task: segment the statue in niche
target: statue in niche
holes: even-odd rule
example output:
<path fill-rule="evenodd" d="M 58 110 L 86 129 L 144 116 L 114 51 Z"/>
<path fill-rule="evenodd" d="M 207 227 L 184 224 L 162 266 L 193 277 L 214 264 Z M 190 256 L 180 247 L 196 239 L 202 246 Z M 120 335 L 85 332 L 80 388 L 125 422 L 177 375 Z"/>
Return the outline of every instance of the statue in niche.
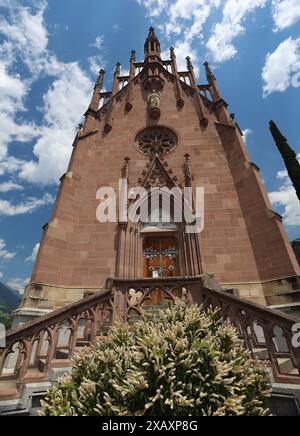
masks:
<path fill-rule="evenodd" d="M 154 90 L 149 94 L 148 98 L 149 114 L 151 119 L 157 120 L 160 116 L 161 111 L 160 110 L 160 105 L 161 99 L 160 94 L 158 91 Z"/>

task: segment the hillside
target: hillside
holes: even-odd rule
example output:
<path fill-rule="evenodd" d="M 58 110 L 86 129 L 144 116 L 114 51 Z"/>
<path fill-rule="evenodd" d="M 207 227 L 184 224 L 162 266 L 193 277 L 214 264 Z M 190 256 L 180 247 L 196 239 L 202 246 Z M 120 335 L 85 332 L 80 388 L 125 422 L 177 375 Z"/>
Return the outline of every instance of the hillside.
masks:
<path fill-rule="evenodd" d="M 7 287 L 7 286 L 0 282 L 0 322 L 7 322 L 7 320 L 11 312 L 19 306 L 20 298 L 19 293 L 15 291 Z"/>

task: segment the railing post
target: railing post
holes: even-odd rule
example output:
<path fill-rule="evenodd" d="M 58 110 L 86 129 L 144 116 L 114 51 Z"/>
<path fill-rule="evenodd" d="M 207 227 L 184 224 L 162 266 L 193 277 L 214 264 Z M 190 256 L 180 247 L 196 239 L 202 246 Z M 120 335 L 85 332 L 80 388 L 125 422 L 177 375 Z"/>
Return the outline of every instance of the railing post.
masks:
<path fill-rule="evenodd" d="M 77 318 L 76 316 L 76 320 L 72 320 L 73 325 L 72 328 L 72 332 L 70 336 L 68 345 L 69 353 L 69 359 L 71 359 L 73 357 L 74 353 L 76 347 L 78 330 L 80 318 L 80 314 Z"/>
<path fill-rule="evenodd" d="M 120 322 L 123 323 L 127 321 L 126 316 L 127 307 L 127 303 L 126 286 L 117 285 L 114 289 L 113 314 L 113 318 L 112 323 L 113 325 Z"/>
<path fill-rule="evenodd" d="M 48 353 L 46 358 L 45 371 L 46 375 L 48 376 L 50 372 L 51 368 L 51 363 L 55 356 L 56 352 L 56 350 L 59 338 L 59 325 L 57 324 L 51 332 L 51 342 L 48 348 Z"/>
<path fill-rule="evenodd" d="M 21 384 L 23 384 L 26 377 L 27 372 L 29 367 L 31 356 L 32 349 L 33 345 L 32 343 L 32 339 L 31 339 L 23 342 L 25 354 L 23 361 L 22 360 L 20 371 L 18 377 L 18 382 Z"/>

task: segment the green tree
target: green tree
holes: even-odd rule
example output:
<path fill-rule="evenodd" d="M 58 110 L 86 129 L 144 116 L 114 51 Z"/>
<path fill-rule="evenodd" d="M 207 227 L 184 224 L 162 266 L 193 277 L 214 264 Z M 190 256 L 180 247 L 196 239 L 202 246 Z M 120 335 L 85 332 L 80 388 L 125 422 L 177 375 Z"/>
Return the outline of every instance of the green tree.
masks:
<path fill-rule="evenodd" d="M 300 165 L 295 152 L 289 145 L 286 138 L 282 134 L 277 126 L 274 121 L 270 121 L 270 128 L 272 135 L 279 150 L 283 158 L 290 178 L 296 191 L 299 201 L 300 199 Z"/>
<path fill-rule="evenodd" d="M 95 349 L 83 351 L 76 357 L 72 372 L 61 379 L 58 384 L 50 389 L 42 406 L 42 416 L 208 416 L 262 416 L 268 413 L 267 408 L 269 392 L 268 376 L 264 364 L 252 359 L 250 354 L 244 347 L 235 328 L 228 322 L 224 322 L 218 311 L 205 312 L 200 308 L 179 303 L 160 312 L 159 319 L 147 318 L 137 323 L 133 331 L 126 326 L 120 326 L 114 329 L 107 343 L 100 342 Z"/>

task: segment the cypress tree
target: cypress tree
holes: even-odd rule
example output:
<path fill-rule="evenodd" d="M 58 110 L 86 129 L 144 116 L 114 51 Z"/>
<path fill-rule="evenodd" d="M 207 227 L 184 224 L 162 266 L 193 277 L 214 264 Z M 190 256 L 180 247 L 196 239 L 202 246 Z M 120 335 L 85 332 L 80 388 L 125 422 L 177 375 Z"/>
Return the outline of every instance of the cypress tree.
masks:
<path fill-rule="evenodd" d="M 286 138 L 282 134 L 277 126 L 274 121 L 270 121 L 270 130 L 277 146 L 284 160 L 287 170 L 289 176 L 296 191 L 299 201 L 300 199 L 300 165 L 295 152 L 289 145 Z"/>

